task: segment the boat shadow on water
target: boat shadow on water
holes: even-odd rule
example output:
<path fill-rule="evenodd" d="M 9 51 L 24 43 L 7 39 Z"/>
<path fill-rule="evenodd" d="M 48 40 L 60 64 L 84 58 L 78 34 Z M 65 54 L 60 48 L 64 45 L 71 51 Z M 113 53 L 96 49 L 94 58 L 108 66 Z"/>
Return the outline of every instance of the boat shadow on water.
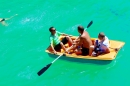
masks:
<path fill-rule="evenodd" d="M 89 63 L 101 65 L 105 65 L 111 63 L 113 61 L 111 60 L 99 60 L 89 59 L 75 58 L 63 56 L 62 55 L 59 59 L 65 60 L 73 62 L 85 63 Z M 48 53 L 49 56 L 53 58 L 57 58 L 58 56 L 59 55 L 50 54 Z"/>

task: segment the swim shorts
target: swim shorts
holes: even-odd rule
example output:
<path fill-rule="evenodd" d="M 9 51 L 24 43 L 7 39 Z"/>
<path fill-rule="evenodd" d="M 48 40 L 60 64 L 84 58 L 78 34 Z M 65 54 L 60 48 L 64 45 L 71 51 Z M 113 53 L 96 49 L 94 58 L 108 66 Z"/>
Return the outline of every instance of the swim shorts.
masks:
<path fill-rule="evenodd" d="M 57 51 L 60 51 L 62 47 L 61 47 L 60 43 L 58 44 L 53 48 Z M 63 44 L 66 44 L 68 41 L 65 36 L 61 41 Z"/>

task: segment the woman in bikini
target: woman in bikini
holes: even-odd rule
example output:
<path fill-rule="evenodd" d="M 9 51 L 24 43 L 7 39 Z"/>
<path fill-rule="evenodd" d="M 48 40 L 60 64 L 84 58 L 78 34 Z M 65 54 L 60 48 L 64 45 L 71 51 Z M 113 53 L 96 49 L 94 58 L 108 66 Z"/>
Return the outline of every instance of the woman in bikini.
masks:
<path fill-rule="evenodd" d="M 18 15 L 19 14 L 14 14 L 16 15 L 9 17 L 11 18 L 0 18 L 0 23 L 5 26 L 9 26 L 8 25 L 5 21 L 10 19 L 13 18 L 13 17 Z"/>

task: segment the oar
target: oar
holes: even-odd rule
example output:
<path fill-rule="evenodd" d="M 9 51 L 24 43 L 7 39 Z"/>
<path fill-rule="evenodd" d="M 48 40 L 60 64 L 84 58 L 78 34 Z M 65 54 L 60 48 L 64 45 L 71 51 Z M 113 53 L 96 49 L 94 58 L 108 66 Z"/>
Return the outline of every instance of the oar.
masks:
<path fill-rule="evenodd" d="M 87 25 L 87 29 L 88 28 L 92 25 L 93 21 L 92 21 Z"/>
<path fill-rule="evenodd" d="M 62 56 L 65 54 L 62 54 L 59 56 L 54 60 L 50 63 L 44 67 L 37 73 L 39 76 L 43 74 L 52 64 Z M 92 25 L 93 21 L 92 21 L 87 25 L 87 29 L 88 28 Z M 71 47 L 73 47 L 72 45 Z M 68 49 L 67 50 L 68 52 Z"/>
<path fill-rule="evenodd" d="M 87 28 L 85 28 L 85 30 L 90 27 L 93 22 L 92 20 L 87 26 Z M 71 37 L 74 35 L 70 35 L 66 34 Z"/>
<path fill-rule="evenodd" d="M 39 76 L 45 72 L 54 62 L 62 56 L 64 55 L 62 54 L 59 56 L 54 60 L 43 68 L 37 73 Z"/>
<path fill-rule="evenodd" d="M 18 15 L 19 14 L 14 14 L 16 15 L 9 17 L 11 18 L 5 18 L 5 20 L 8 20 Z"/>

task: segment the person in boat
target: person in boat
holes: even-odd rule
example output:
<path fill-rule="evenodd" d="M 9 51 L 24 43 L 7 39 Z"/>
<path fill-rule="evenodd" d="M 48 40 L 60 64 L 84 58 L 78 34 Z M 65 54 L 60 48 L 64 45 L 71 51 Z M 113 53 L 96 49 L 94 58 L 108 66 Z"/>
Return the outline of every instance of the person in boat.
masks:
<path fill-rule="evenodd" d="M 94 45 L 94 50 L 92 54 L 92 56 L 97 56 L 101 54 L 111 53 L 110 52 L 109 47 L 110 43 L 109 45 L 109 40 L 107 36 L 104 36 L 106 35 L 102 32 L 101 31 L 98 35 L 99 43 L 97 39 Z"/>
<path fill-rule="evenodd" d="M 10 19 L 19 14 L 14 14 L 16 15 L 9 17 L 11 18 L 0 18 L 0 23 L 5 26 L 9 26 L 8 25 L 5 21 Z"/>
<path fill-rule="evenodd" d="M 57 30 L 53 27 L 50 27 L 49 30 L 51 34 L 50 36 L 50 40 L 51 46 L 50 44 L 52 51 L 53 51 L 55 55 L 56 54 L 58 53 L 56 52 L 61 50 L 61 48 L 66 52 L 68 53 L 67 50 L 64 45 L 67 43 L 69 43 L 71 46 L 73 42 L 71 38 L 66 34 L 62 33 L 58 31 L 55 31 Z M 61 35 L 65 36 L 60 42 L 59 38 Z"/>
<path fill-rule="evenodd" d="M 77 55 L 81 55 L 86 56 L 87 55 L 91 55 L 92 51 L 91 49 L 92 43 L 89 33 L 86 31 L 85 31 L 83 26 L 79 26 L 77 27 L 79 34 L 80 32 L 80 36 L 79 36 L 78 40 L 75 41 L 76 46 L 77 50 L 76 48 L 75 52 Z"/>

